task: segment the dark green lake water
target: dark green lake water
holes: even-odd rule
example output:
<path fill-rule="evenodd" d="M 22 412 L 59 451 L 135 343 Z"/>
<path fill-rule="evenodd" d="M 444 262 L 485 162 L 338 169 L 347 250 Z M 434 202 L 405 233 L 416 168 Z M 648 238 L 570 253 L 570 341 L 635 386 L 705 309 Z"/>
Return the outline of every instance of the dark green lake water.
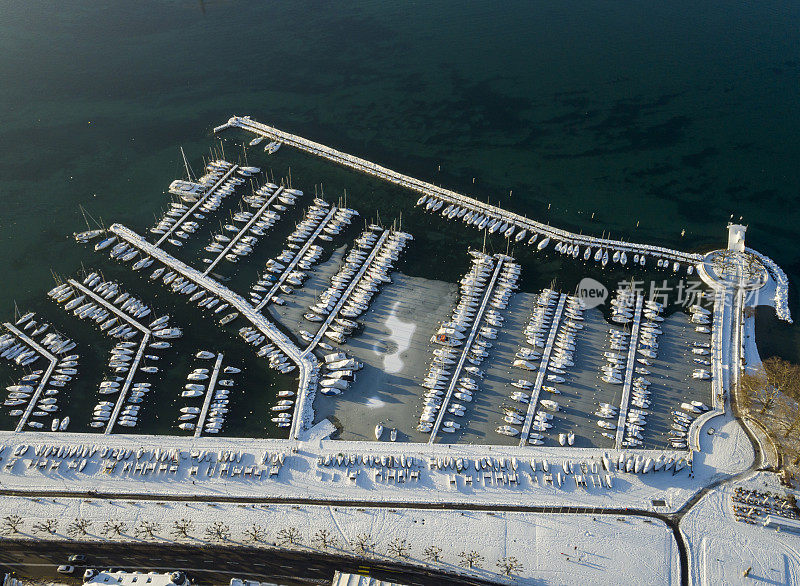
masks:
<path fill-rule="evenodd" d="M 749 225 L 748 244 L 776 259 L 792 279 L 792 310 L 799 315 L 795 285 L 800 277 L 800 255 L 797 250 L 800 136 L 800 6 L 795 2 L 521 2 L 355 3 L 339 5 L 323 2 L 224 2 L 50 3 L 33 1 L 0 5 L 0 272 L 0 310 L 10 317 L 15 299 L 22 307 L 38 304 L 52 283 L 51 269 L 65 275 L 102 261 L 66 237 L 83 226 L 79 203 L 96 217 L 144 230 L 164 203 L 168 181 L 182 175 L 181 144 L 195 168 L 214 141 L 209 130 L 236 112 L 566 228 L 702 251 L 724 244 L 726 223 L 732 214 Z M 415 197 L 283 148 L 270 162 L 254 148 L 250 157 L 283 175 L 291 165 L 295 185 L 307 190 L 322 182 L 329 197 L 348 189 L 348 203 L 387 222 L 403 211 L 404 225 L 418 236 L 405 267 L 411 273 L 449 279 L 464 267 L 463 244 L 481 245 L 479 235 L 407 208 Z M 565 287 L 599 271 L 523 254 L 531 289 L 555 279 Z M 762 354 L 780 353 L 800 361 L 800 329 L 769 322 L 769 337 L 761 340 Z M 237 156 L 232 133 L 226 143 L 230 158 Z M 604 283 L 618 276 L 601 272 Z"/>

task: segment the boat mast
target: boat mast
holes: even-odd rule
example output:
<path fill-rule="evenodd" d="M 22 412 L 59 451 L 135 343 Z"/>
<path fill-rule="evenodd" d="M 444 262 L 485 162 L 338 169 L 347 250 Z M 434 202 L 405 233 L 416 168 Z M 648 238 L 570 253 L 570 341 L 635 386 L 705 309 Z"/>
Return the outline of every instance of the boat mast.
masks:
<path fill-rule="evenodd" d="M 180 149 L 182 156 L 186 172 L 188 180 L 190 181 L 194 181 L 192 174 L 190 170 L 186 156 L 182 146 L 180 146 Z"/>

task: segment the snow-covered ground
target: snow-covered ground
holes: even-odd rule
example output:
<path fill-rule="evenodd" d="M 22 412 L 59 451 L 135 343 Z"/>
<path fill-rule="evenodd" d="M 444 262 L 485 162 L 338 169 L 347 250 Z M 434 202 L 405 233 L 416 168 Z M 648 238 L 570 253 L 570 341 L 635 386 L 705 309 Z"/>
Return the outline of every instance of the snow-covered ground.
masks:
<path fill-rule="evenodd" d="M 395 558 L 388 548 L 393 540 L 405 540 L 410 548 L 404 561 L 417 564 L 429 563 L 423 552 L 430 546 L 441 548 L 440 561 L 431 565 L 449 572 L 468 572 L 461 564 L 461 552 L 475 551 L 483 558 L 471 574 L 504 583 L 582 585 L 599 583 L 630 584 L 639 583 L 672 585 L 680 583 L 679 558 L 673 534 L 666 525 L 656 520 L 632 517 L 523 513 L 492 513 L 451 510 L 446 511 L 275 505 L 257 506 L 216 503 L 172 503 L 83 500 L 62 498 L 34 500 L 18 496 L 0 500 L 0 518 L 14 512 L 26 520 L 21 532 L 30 535 L 34 523 L 47 519 L 59 520 L 56 535 L 37 533 L 37 539 L 65 539 L 67 529 L 74 520 L 80 518 L 91 521 L 87 534 L 79 539 L 142 540 L 134 532 L 142 521 L 158 523 L 154 543 L 177 542 L 203 544 L 211 541 L 206 532 L 217 522 L 230 534 L 227 545 L 256 545 L 268 547 L 276 542 L 282 529 L 297 528 L 303 542 L 293 548 L 322 550 L 322 546 L 313 536 L 325 529 L 337 542 L 329 547 L 331 552 L 348 555 L 361 555 L 356 546 L 359 535 L 367 535 L 375 546 L 365 557 Z M 497 564 L 501 559 L 515 557 L 522 566 L 510 577 L 501 576 Z M 124 522 L 123 536 L 105 537 L 101 532 L 105 523 L 110 520 Z M 178 537 L 173 533 L 175 521 L 193 519 L 189 537 Z M 254 544 L 246 533 L 254 524 L 263 529 L 261 541 Z"/>
<path fill-rule="evenodd" d="M 680 526 L 690 549 L 690 574 L 693 584 L 705 586 L 760 583 L 789 585 L 800 583 L 800 535 L 736 521 L 733 514 L 730 497 L 739 485 L 747 489 L 784 493 L 784 489 L 779 486 L 776 475 L 769 473 L 759 473 L 744 481 L 728 484 L 708 494 L 693 507 L 682 520 Z M 744 573 L 750 568 L 749 576 L 745 578 Z"/>
<path fill-rule="evenodd" d="M 388 373 L 396 373 L 402 371 L 404 364 L 401 355 L 409 348 L 411 339 L 416 328 L 416 323 L 402 320 L 397 316 L 398 301 L 393 306 L 390 314 L 385 321 L 385 325 L 391 332 L 388 337 L 388 341 L 394 344 L 394 351 L 384 354 L 384 371 Z"/>

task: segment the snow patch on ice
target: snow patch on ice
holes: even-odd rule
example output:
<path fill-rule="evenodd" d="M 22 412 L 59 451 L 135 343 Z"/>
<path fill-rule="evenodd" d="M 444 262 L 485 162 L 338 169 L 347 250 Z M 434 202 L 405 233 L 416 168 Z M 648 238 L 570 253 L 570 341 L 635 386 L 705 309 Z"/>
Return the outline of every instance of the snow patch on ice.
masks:
<path fill-rule="evenodd" d="M 384 323 L 390 331 L 389 340 L 393 342 L 396 346 L 396 350 L 391 353 L 387 353 L 384 357 L 384 371 L 388 373 L 395 373 L 399 372 L 403 369 L 404 363 L 400 356 L 403 352 L 409 348 L 411 339 L 416 328 L 416 324 L 412 322 L 404 322 L 398 318 L 396 312 L 397 308 L 400 304 L 399 300 L 393 306 L 390 314 Z"/>

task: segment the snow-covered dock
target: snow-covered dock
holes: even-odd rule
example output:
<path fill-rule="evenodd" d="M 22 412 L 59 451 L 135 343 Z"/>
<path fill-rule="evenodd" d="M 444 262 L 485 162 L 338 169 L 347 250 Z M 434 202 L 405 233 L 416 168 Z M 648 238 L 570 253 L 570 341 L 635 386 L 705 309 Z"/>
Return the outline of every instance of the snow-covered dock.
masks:
<path fill-rule="evenodd" d="M 449 403 L 459 382 L 459 378 L 471 347 L 479 331 L 483 315 L 494 292 L 496 283 L 507 257 L 503 255 L 497 255 L 495 259 L 496 265 L 484 292 L 480 307 L 473 318 L 473 324 L 464 342 L 458 361 L 454 367 L 448 387 L 431 432 L 429 443 L 434 443 L 442 424 L 443 419 L 446 415 Z"/>
<path fill-rule="evenodd" d="M 20 417 L 19 421 L 16 427 L 17 432 L 23 431 L 26 424 L 36 406 L 37 403 L 56 366 L 57 362 L 57 358 L 52 354 L 13 325 L 5 322 L 4 326 L 17 337 L 24 342 L 49 361 L 49 364 L 40 380 L 23 413 Z"/>
<path fill-rule="evenodd" d="M 636 293 L 636 297 L 632 327 L 630 335 L 625 374 L 622 390 L 618 420 L 615 438 L 615 445 L 616 449 L 621 449 L 626 427 L 632 385 L 637 356 L 639 333 L 641 322 L 644 296 Z"/>
<path fill-rule="evenodd" d="M 359 270 L 352 278 L 349 284 L 333 308 L 322 323 L 319 329 L 302 354 L 305 355 L 311 353 L 318 343 L 351 295 L 356 286 L 358 285 L 362 277 L 369 268 L 373 260 L 380 251 L 384 243 L 391 233 L 391 230 L 384 230 L 380 235 L 374 246 L 362 264 Z"/>
<path fill-rule="evenodd" d="M 304 258 L 310 248 L 316 241 L 318 237 L 329 223 L 339 209 L 332 205 L 330 209 L 314 231 L 308 238 L 274 283 L 268 292 L 264 295 L 263 299 L 259 304 L 255 306 L 255 311 L 260 311 L 278 292 L 286 279 L 295 269 L 300 260 Z"/>
<path fill-rule="evenodd" d="M 226 246 L 217 255 L 203 272 L 204 275 L 208 275 L 214 268 L 237 244 L 243 236 L 247 234 L 248 230 L 258 221 L 269 207 L 282 192 L 285 188 L 281 185 L 259 208 L 251 217 L 230 240 Z"/>
<path fill-rule="evenodd" d="M 188 219 L 191 215 L 195 213 L 198 208 L 204 204 L 211 194 L 212 194 L 239 168 L 238 165 L 232 165 L 215 184 L 210 187 L 191 207 L 187 209 L 181 217 L 168 228 L 165 232 L 156 242 L 156 246 L 160 246 L 164 241 L 171 237 L 172 233 Z"/>
<path fill-rule="evenodd" d="M 249 116 L 232 116 L 227 123 L 215 128 L 215 133 L 228 128 L 239 128 L 294 147 L 362 172 L 391 182 L 441 202 L 453 205 L 503 222 L 520 233 L 524 230 L 561 243 L 598 249 L 614 252 L 648 255 L 658 259 L 686 265 L 693 265 L 703 260 L 702 255 L 651 245 L 634 243 L 573 233 L 528 218 L 468 197 L 458 193 L 389 169 L 359 157 L 342 152 L 330 147 L 252 120 Z"/>
<path fill-rule="evenodd" d="M 142 337 L 119 393 L 109 420 L 104 429 L 105 434 L 111 434 L 123 407 L 133 380 L 152 334 L 151 330 L 135 319 L 81 283 L 74 279 L 69 279 L 68 283 L 87 296 L 142 333 Z"/>
<path fill-rule="evenodd" d="M 524 446 L 528 443 L 528 438 L 538 404 L 543 384 L 547 373 L 547 369 L 561 318 L 567 298 L 567 294 L 560 294 L 558 302 L 553 316 L 549 334 L 542 355 L 541 361 L 531 393 L 526 416 L 520 435 L 520 446 Z"/>
<path fill-rule="evenodd" d="M 217 281 L 180 261 L 163 250 L 147 241 L 130 229 L 120 224 L 113 224 L 108 230 L 141 251 L 157 260 L 210 293 L 222 299 L 235 309 L 293 361 L 298 366 L 299 380 L 296 403 L 289 437 L 297 438 L 310 422 L 312 418 L 310 411 L 315 389 L 315 380 L 317 365 L 316 357 L 310 352 L 304 352 L 285 334 L 273 323 L 258 311 L 246 300 Z"/>
<path fill-rule="evenodd" d="M 194 434 L 194 437 L 200 437 L 209 409 L 214 393 L 216 385 L 220 372 L 224 355 L 222 353 L 218 353 L 216 357 L 215 362 L 209 381 L 204 402 L 199 415 Z"/>

